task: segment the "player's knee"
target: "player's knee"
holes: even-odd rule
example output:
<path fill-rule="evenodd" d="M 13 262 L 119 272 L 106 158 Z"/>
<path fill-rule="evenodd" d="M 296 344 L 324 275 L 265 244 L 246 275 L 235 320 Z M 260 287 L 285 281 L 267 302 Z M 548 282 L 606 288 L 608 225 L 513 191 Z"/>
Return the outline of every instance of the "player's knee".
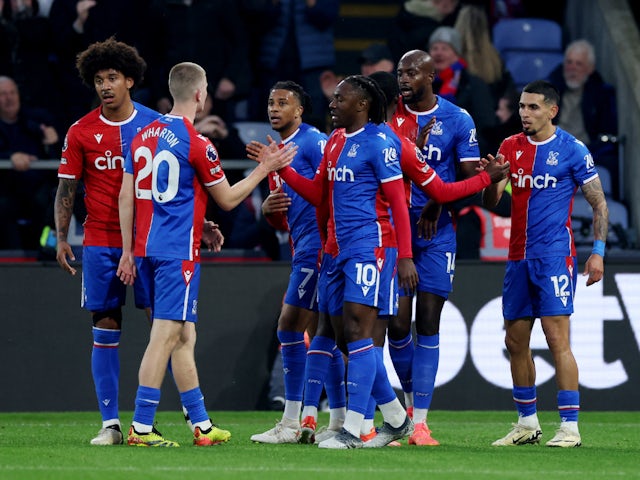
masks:
<path fill-rule="evenodd" d="M 94 312 L 92 315 L 92 319 L 94 327 L 117 330 L 121 329 L 122 319 L 122 313 L 121 308 L 116 308 L 104 311 L 98 312 Z"/>
<path fill-rule="evenodd" d="M 505 338 L 505 345 L 507 349 L 511 356 L 516 356 L 525 352 L 529 352 L 529 345 L 528 341 L 521 340 L 508 334 Z"/>
<path fill-rule="evenodd" d="M 407 324 L 401 320 L 398 316 L 392 316 L 389 321 L 388 330 L 388 335 L 391 340 L 401 340 L 407 337 L 411 329 L 411 323 Z"/>

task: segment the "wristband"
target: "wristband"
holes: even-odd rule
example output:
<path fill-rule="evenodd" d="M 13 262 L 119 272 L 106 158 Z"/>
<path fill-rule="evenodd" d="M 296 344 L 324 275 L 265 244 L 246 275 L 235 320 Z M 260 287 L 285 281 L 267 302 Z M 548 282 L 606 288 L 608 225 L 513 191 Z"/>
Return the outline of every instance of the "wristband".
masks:
<path fill-rule="evenodd" d="M 604 258 L 605 254 L 605 242 L 601 240 L 595 240 L 593 244 L 592 253 L 593 254 L 597 254 Z"/>

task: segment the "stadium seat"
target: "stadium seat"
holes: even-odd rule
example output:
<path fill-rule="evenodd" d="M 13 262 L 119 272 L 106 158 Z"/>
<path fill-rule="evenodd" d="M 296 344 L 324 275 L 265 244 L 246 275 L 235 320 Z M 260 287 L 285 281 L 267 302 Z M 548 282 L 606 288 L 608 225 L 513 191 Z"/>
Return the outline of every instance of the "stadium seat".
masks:
<path fill-rule="evenodd" d="M 558 23 L 551 20 L 536 18 L 511 18 L 501 20 L 495 24 L 492 31 L 493 37 L 493 44 L 503 58 L 508 51 L 563 52 L 562 29 Z"/>
<path fill-rule="evenodd" d="M 534 80 L 540 80 L 547 79 L 553 70 L 564 61 L 562 52 L 552 52 L 508 51 L 504 59 L 506 68 L 511 74 L 517 88 L 521 88 L 528 83 Z"/>
<path fill-rule="evenodd" d="M 598 172 L 599 177 L 602 185 L 603 191 L 606 197 L 609 198 L 613 195 L 612 181 L 611 174 L 607 168 L 602 166 L 597 165 L 596 167 Z"/>
<path fill-rule="evenodd" d="M 234 125 L 238 130 L 240 138 L 244 143 L 248 143 L 252 140 L 256 140 L 262 143 L 266 143 L 267 139 L 266 138 L 269 134 L 274 140 L 279 141 L 278 134 L 271 127 L 270 123 L 266 122 L 260 122 L 242 121 L 240 122 L 235 122 Z"/>
<path fill-rule="evenodd" d="M 609 228 L 607 240 L 607 247 L 614 247 L 627 248 L 630 246 L 629 231 L 629 218 L 628 211 L 625 205 L 608 197 L 607 200 L 607 205 L 609 213 Z M 572 227 L 576 246 L 590 246 L 593 242 L 593 228 L 592 223 L 593 215 L 593 211 L 590 205 L 583 195 L 576 195 L 574 199 L 572 214 L 571 213 Z"/>
<path fill-rule="evenodd" d="M 596 165 L 597 170 L 602 186 L 603 191 L 608 200 L 612 197 L 613 193 L 611 173 L 609 171 L 606 167 L 600 165 Z M 576 193 L 578 195 L 582 195 L 582 190 L 578 189 Z"/>

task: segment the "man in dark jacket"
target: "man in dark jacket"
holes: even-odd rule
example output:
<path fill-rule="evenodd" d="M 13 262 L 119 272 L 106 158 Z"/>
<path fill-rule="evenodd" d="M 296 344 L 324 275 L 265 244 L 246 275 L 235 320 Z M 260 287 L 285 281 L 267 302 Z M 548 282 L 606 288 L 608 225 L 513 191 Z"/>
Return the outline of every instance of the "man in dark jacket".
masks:
<path fill-rule="evenodd" d="M 50 114 L 42 109 L 22 108 L 18 86 L 12 78 L 0 75 L 0 159 L 10 161 L 10 169 L 0 170 L 0 222 L 2 229 L 0 236 L 0 248 L 34 250 L 38 248 L 38 239 L 45 225 L 53 223 L 53 213 L 51 209 L 56 182 L 54 171 L 34 167 L 35 163 L 57 156 L 60 148 L 59 137 Z M 20 239 L 24 232 L 25 240 Z"/>
<path fill-rule="evenodd" d="M 308 116 L 306 122 L 317 127 L 322 131 L 326 130 L 328 103 L 322 91 L 320 77 L 323 72 L 333 69 L 336 61 L 333 27 L 338 18 L 340 4 L 339 0 L 281 0 L 277 2 L 268 2 L 262 13 L 262 24 L 268 25 L 259 42 L 259 52 L 257 60 L 258 87 L 252 107 L 256 111 L 251 114 L 258 119 L 267 121 L 264 100 L 273 84 L 280 80 L 291 80 L 301 85 L 312 98 L 312 115 Z"/>
<path fill-rule="evenodd" d="M 593 46 L 587 40 L 581 39 L 569 44 L 565 50 L 564 63 L 552 72 L 548 80 L 559 89 L 561 97 L 558 125 L 584 143 L 592 153 L 595 163 L 608 169 L 614 182 L 614 191 L 616 193 L 615 183 L 618 178 L 618 167 L 617 150 L 610 139 L 617 135 L 617 118 L 616 95 L 614 87 L 606 83 L 595 68 L 596 59 Z"/>

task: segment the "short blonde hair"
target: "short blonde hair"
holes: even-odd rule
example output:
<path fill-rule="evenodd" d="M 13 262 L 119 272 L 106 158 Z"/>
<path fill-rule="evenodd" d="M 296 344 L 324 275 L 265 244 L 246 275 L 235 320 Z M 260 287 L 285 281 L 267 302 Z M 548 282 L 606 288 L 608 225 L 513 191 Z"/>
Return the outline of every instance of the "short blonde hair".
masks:
<path fill-rule="evenodd" d="M 206 83 L 206 72 L 200 65 L 190 62 L 184 62 L 174 65 L 169 74 L 169 90 L 172 96 L 175 101 L 185 101 L 190 99 L 194 93 Z"/>

